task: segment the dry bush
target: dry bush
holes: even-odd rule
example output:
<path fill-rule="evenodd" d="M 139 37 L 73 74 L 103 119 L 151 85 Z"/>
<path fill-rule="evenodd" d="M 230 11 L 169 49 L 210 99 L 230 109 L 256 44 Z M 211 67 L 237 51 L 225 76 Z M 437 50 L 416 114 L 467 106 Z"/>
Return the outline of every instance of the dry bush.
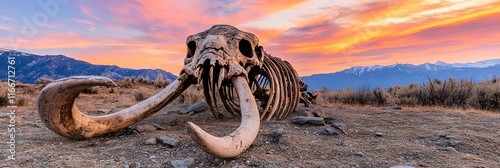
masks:
<path fill-rule="evenodd" d="M 474 85 L 471 81 L 463 79 L 459 82 L 455 82 L 457 80 L 449 78 L 449 87 L 448 91 L 450 92 L 449 95 L 448 99 L 445 101 L 445 105 L 449 107 L 459 107 L 466 108 L 467 106 L 467 99 L 471 98 L 472 93 Z"/>
<path fill-rule="evenodd" d="M 318 96 L 316 100 L 318 104 L 334 104 L 338 103 L 347 104 L 366 105 L 370 105 L 377 104 L 377 99 L 375 95 L 375 91 L 370 91 L 369 87 L 361 87 L 361 88 L 357 90 L 353 90 L 349 88 L 332 91 L 327 87 L 323 86 L 321 90 L 317 91 L 318 92 Z M 386 95 L 385 93 L 384 96 Z"/>
<path fill-rule="evenodd" d="M 375 105 L 380 106 L 384 106 L 388 104 L 392 99 L 391 100 L 391 95 L 386 91 L 383 89 L 379 87 L 378 87 L 374 90 L 373 91 L 373 100 Z"/>
<path fill-rule="evenodd" d="M 154 83 L 154 81 L 150 81 L 150 80 L 149 78 L 145 78 L 141 76 L 135 80 L 137 82 L 135 83 L 140 83 L 149 85 L 153 85 Z"/>
<path fill-rule="evenodd" d="M 132 88 L 133 85 L 134 87 L 135 83 L 135 79 L 132 77 L 125 77 L 124 79 L 119 82 L 119 86 L 121 87 L 128 88 Z"/>
<path fill-rule="evenodd" d="M 53 80 L 53 79 L 48 78 L 44 77 L 42 77 L 38 78 L 35 82 L 35 84 L 47 85 L 48 84 L 54 81 Z"/>
<path fill-rule="evenodd" d="M 29 86 L 25 87 L 23 93 L 28 94 L 35 95 L 33 94 L 38 94 L 38 91 L 41 90 L 41 89 L 36 86 L 38 85 L 27 85 Z"/>
<path fill-rule="evenodd" d="M 492 81 L 487 81 L 481 82 L 475 85 L 474 86 L 472 90 L 473 90 L 472 98 L 468 100 L 468 103 L 473 107 L 478 109 L 485 110 L 500 111 L 500 81 L 496 77 L 491 80 Z"/>
<path fill-rule="evenodd" d="M 161 74 L 158 74 L 157 80 L 156 78 L 153 82 L 153 85 L 157 88 L 164 88 L 170 84 L 172 82 L 169 79 L 165 80 L 163 78 Z"/>
<path fill-rule="evenodd" d="M 142 101 L 146 99 L 147 97 L 144 90 L 142 89 L 138 89 L 140 90 L 137 90 L 132 93 L 136 101 Z"/>
<path fill-rule="evenodd" d="M 201 86 L 202 85 L 192 85 L 192 86 L 185 90 L 174 102 L 176 104 L 194 104 L 195 102 L 204 101 L 203 90 Z"/>
<path fill-rule="evenodd" d="M 407 86 L 398 86 L 390 87 L 387 91 L 392 97 L 393 101 L 393 104 L 398 105 L 414 106 L 421 105 L 421 104 L 419 100 L 421 94 L 421 88 L 417 83 L 413 83 Z"/>
<path fill-rule="evenodd" d="M 14 102 L 14 104 L 11 104 L 10 101 L 12 99 L 9 99 L 9 89 L 11 89 L 6 82 L 2 82 L 0 85 L 0 107 L 3 106 L 15 105 L 18 106 L 24 106 L 29 103 L 29 96 L 26 96 L 24 95 L 27 89 L 31 88 L 33 88 L 29 85 L 18 83 L 16 83 L 15 90 L 15 96 L 12 97 Z M 24 94 L 19 94 L 19 93 L 23 93 Z"/>
<path fill-rule="evenodd" d="M 491 80 L 475 83 L 465 79 L 458 81 L 452 78 L 442 81 L 438 79 L 429 80 L 427 83 L 421 85 L 414 83 L 407 86 L 392 86 L 385 90 L 381 88 L 377 88 L 372 91 L 367 87 L 363 87 L 357 90 L 351 90 L 350 88 L 337 90 L 333 91 L 325 86 L 320 90 L 318 90 L 318 97 L 317 102 L 320 104 L 328 104 L 337 103 L 359 105 L 374 105 L 378 106 L 391 105 L 416 106 L 435 106 L 455 108 L 464 108 L 462 109 L 472 108 L 484 110 L 500 111 L 500 80 L 497 76 Z"/>
<path fill-rule="evenodd" d="M 7 83 L 3 82 L 1 83 L 0 84 L 0 108 L 1 106 L 5 106 L 9 105 L 8 90 L 9 88 Z"/>
<path fill-rule="evenodd" d="M 332 103 L 334 102 L 333 97 L 334 99 L 333 93 L 331 89 L 323 85 L 322 88 L 323 89 L 317 90 L 318 95 L 316 99 L 316 102 L 319 104 L 327 104 Z"/>
<path fill-rule="evenodd" d="M 370 91 L 370 90 L 369 86 L 364 86 L 354 92 L 354 97 L 355 95 L 354 101 L 355 99 L 356 104 L 361 105 L 371 105 L 376 103 L 374 103 L 375 97 L 374 92 Z"/>
<path fill-rule="evenodd" d="M 97 88 L 95 87 L 92 87 L 84 89 L 81 93 L 86 94 L 97 94 L 98 92 Z"/>
<path fill-rule="evenodd" d="M 20 97 L 16 97 L 15 102 L 17 106 L 25 106 L 28 102 L 29 101 L 26 97 L 22 96 L 18 96 Z"/>

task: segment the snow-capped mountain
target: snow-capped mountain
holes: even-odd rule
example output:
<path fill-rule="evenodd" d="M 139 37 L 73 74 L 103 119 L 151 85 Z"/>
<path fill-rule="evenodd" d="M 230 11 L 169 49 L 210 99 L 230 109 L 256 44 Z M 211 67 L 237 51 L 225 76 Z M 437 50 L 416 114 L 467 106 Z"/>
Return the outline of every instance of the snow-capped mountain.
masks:
<path fill-rule="evenodd" d="M 38 78 L 43 77 L 58 79 L 71 76 L 86 75 L 104 76 L 116 80 L 120 80 L 126 77 L 141 77 L 152 79 L 150 80 L 156 79 L 160 73 L 165 79 L 175 80 L 177 77 L 169 72 L 159 69 L 135 69 L 123 68 L 113 65 L 94 65 L 87 62 L 78 60 L 62 55 L 49 55 L 43 56 L 21 52 L 13 50 L 3 49 L 0 48 L 0 66 L 7 67 L 8 57 L 11 56 L 15 57 L 15 61 L 16 75 L 15 80 L 24 83 L 34 83 Z M 7 74 L 7 68 L 0 68 L 0 74 Z M 8 75 L 0 76 L 0 80 L 6 81 Z"/>
<path fill-rule="evenodd" d="M 439 61 L 433 64 L 431 63 L 426 63 L 418 65 L 404 64 L 397 64 L 386 66 L 382 66 L 378 65 L 372 66 L 353 67 L 342 71 L 328 74 L 318 74 L 302 77 L 309 86 L 309 90 L 321 89 L 323 85 L 332 89 L 350 88 L 355 89 L 368 86 L 368 87 L 373 88 L 380 87 L 385 88 L 396 85 L 407 85 L 415 82 L 421 84 L 435 78 L 442 79 L 454 78 L 459 79 L 469 79 L 476 82 L 478 81 L 490 79 L 495 75 L 500 77 L 500 59 L 494 59 L 469 63 L 455 63 L 451 64 Z"/>
<path fill-rule="evenodd" d="M 494 60 L 477 61 L 479 62 L 471 63 L 461 63 L 447 64 L 443 62 L 439 62 L 435 64 L 447 65 L 451 66 L 455 68 L 483 68 L 493 66 L 500 65 L 500 59 L 492 59 Z"/>

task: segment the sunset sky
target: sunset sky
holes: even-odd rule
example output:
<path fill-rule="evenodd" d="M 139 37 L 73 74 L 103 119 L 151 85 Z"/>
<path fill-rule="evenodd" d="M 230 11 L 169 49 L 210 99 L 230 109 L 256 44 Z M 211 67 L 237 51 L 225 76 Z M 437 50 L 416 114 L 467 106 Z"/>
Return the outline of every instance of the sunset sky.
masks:
<path fill-rule="evenodd" d="M 427 62 L 445 61 L 450 63 L 475 61 L 500 58 L 500 0 L 405 0 L 401 1 L 339 0 L 220 0 L 216 1 L 208 0 L 127 0 L 123 1 L 101 0 L 63 0 L 9 1 L 0 1 L 0 48 L 12 49 L 35 54 L 61 54 L 95 64 L 116 65 L 129 68 L 158 68 L 178 74 L 182 66 L 186 51 L 185 42 L 187 36 L 207 29 L 216 24 L 230 24 L 242 30 L 254 33 L 260 39 L 260 43 L 268 53 L 291 62 L 301 76 L 322 73 L 334 72 L 355 66 L 386 65 L 397 63 L 421 64 Z"/>

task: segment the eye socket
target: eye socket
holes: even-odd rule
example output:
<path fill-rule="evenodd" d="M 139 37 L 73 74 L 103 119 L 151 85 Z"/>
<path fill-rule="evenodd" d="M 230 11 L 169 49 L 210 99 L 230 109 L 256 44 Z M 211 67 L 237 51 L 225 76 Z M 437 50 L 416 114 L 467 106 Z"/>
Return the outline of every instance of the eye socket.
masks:
<path fill-rule="evenodd" d="M 187 57 L 190 58 L 193 56 L 196 50 L 196 42 L 194 41 L 190 41 L 190 43 L 189 41 L 187 45 L 188 49 L 188 52 Z"/>
<path fill-rule="evenodd" d="M 244 39 L 242 39 L 241 41 L 240 39 L 239 46 L 239 51 L 245 56 L 249 58 L 252 58 L 253 56 L 253 50 L 250 42 Z"/>

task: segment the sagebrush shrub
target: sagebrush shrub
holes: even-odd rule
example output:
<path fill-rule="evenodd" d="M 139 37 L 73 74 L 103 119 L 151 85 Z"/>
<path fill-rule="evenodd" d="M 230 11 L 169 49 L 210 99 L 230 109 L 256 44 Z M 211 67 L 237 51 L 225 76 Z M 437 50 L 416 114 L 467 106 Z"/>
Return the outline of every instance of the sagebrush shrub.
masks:
<path fill-rule="evenodd" d="M 500 80 L 496 75 L 493 79 L 476 83 L 471 82 L 471 80 L 463 79 L 459 81 L 452 78 L 446 80 L 434 79 L 430 80 L 426 83 L 420 85 L 415 83 L 405 86 L 393 86 L 386 89 L 378 88 L 371 91 L 368 87 L 363 87 L 357 90 L 353 90 L 349 88 L 336 90 L 333 91 L 327 87 L 323 86 L 321 90 L 318 90 L 318 96 L 317 101 L 319 104 L 338 103 L 360 105 L 373 105 L 377 106 L 392 105 L 415 106 L 435 106 L 459 108 L 472 108 L 484 110 L 500 111 Z"/>

